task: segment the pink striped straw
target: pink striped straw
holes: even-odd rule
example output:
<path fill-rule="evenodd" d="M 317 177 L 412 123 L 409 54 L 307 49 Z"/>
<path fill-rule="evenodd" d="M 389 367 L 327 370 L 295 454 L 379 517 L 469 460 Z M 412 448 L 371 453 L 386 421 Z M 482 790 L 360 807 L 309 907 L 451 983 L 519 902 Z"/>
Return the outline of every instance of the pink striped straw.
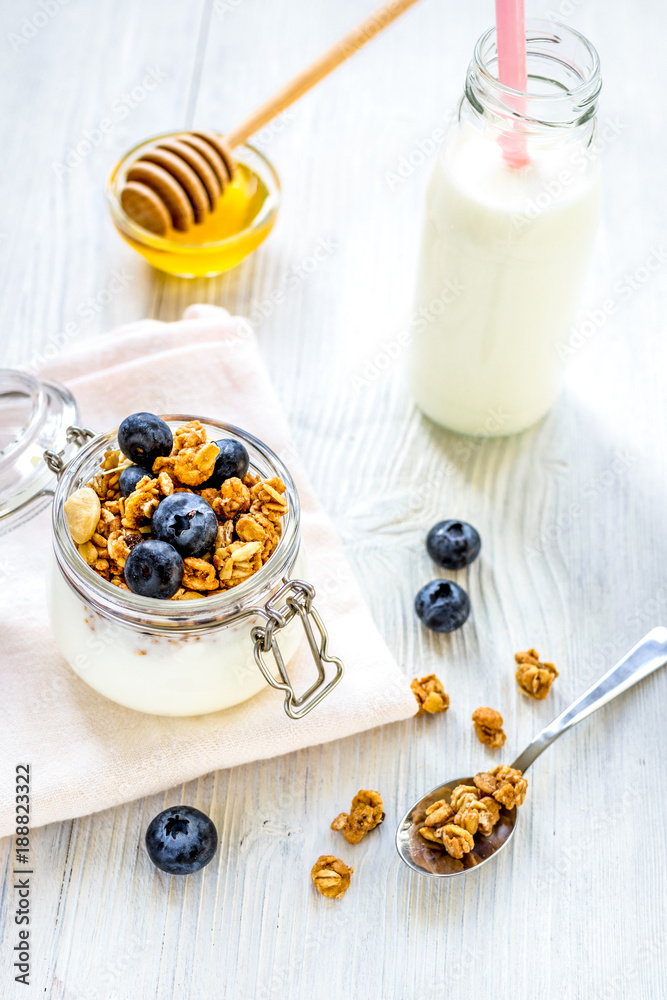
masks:
<path fill-rule="evenodd" d="M 527 86 L 527 68 L 524 0 L 496 0 L 496 19 L 498 62 L 498 77 L 500 82 L 511 89 L 525 93 Z M 525 135 L 515 133 L 501 136 L 499 141 L 506 161 L 513 167 L 525 166 L 528 162 Z M 512 103 L 519 114 L 523 109 L 523 101 L 516 98 Z M 511 129 L 514 123 L 514 119 L 509 119 L 507 124 Z"/>

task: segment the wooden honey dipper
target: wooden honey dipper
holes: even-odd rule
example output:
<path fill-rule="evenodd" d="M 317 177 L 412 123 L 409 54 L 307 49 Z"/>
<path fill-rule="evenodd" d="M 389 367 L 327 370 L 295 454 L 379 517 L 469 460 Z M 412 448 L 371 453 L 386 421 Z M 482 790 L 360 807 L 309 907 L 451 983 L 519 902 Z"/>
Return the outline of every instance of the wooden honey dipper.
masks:
<path fill-rule="evenodd" d="M 120 194 L 120 203 L 126 214 L 136 223 L 156 235 L 165 236 L 171 228 L 183 232 L 205 220 L 232 179 L 236 166 L 231 150 L 241 144 L 304 94 L 414 4 L 418 0 L 389 0 L 348 33 L 255 110 L 246 120 L 223 137 L 208 129 L 185 132 L 159 140 L 134 161 L 127 172 Z"/>

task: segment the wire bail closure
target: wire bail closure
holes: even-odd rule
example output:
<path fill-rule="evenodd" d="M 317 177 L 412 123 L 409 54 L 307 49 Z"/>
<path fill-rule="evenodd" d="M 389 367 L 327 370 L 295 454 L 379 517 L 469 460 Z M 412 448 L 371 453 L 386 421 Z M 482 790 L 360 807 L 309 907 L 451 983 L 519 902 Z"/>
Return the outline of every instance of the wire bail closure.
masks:
<path fill-rule="evenodd" d="M 79 449 L 89 440 L 95 437 L 95 432 L 87 428 L 83 428 L 75 425 L 70 425 L 66 431 L 66 439 L 68 444 L 75 444 Z M 56 476 L 60 476 L 67 464 L 64 458 L 64 449 L 57 453 L 51 450 L 45 450 L 43 454 L 44 459 L 48 467 Z"/>
<path fill-rule="evenodd" d="M 284 709 L 287 715 L 294 720 L 301 719 L 316 707 L 335 687 L 343 676 L 344 668 L 341 660 L 328 654 L 328 633 L 318 613 L 313 606 L 315 590 L 309 583 L 297 579 L 286 581 L 267 604 L 254 612 L 266 620 L 266 625 L 253 627 L 251 634 L 254 644 L 255 660 L 267 683 L 285 694 Z M 297 616 L 301 620 L 317 670 L 317 678 L 305 692 L 297 696 L 287 673 L 286 668 L 275 634 Z M 268 652 L 273 654 L 280 678 L 276 679 L 267 664 L 265 656 Z M 325 663 L 336 664 L 335 674 L 330 681 L 326 681 Z"/>

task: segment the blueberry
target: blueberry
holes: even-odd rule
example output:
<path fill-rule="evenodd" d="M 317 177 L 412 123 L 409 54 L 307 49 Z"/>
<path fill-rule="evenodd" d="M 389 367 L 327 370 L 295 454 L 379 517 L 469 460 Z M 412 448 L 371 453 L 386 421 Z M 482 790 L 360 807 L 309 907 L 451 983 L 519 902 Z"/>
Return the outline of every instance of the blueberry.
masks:
<path fill-rule="evenodd" d="M 152 472 L 149 471 L 136 465 L 130 465 L 121 472 L 119 479 L 119 484 L 121 492 L 124 497 L 128 497 L 135 489 L 139 481 L 146 476 L 153 478 Z"/>
<path fill-rule="evenodd" d="M 173 436 L 171 430 L 164 420 L 153 414 L 145 412 L 139 412 L 126 417 L 122 422 L 118 430 L 118 445 L 123 454 L 136 464 L 152 470 L 153 464 L 158 457 L 170 455 L 173 445 Z"/>
<path fill-rule="evenodd" d="M 427 536 L 426 545 L 429 555 L 439 566 L 452 570 L 459 570 L 471 564 L 478 557 L 481 547 L 481 539 L 476 529 L 466 522 L 454 520 L 445 520 L 432 527 Z"/>
<path fill-rule="evenodd" d="M 131 591 L 142 596 L 163 599 L 168 599 L 174 595 L 181 585 L 184 571 L 184 563 L 178 552 L 170 545 L 163 541 L 150 539 L 135 545 L 127 558 L 124 571 L 126 582 Z"/>
<path fill-rule="evenodd" d="M 442 632 L 451 632 L 461 627 L 468 618 L 470 611 L 470 601 L 468 595 L 460 586 L 453 582 L 439 579 L 430 582 L 420 589 L 415 599 L 415 610 L 418 616 L 425 626 L 435 631 Z"/>
<path fill-rule="evenodd" d="M 171 545 L 184 556 L 200 556 L 212 548 L 217 536 L 218 520 L 212 507 L 201 497 L 193 493 L 173 493 L 162 500 L 152 518 L 152 529 L 155 537 Z"/>
<path fill-rule="evenodd" d="M 249 467 L 249 453 L 243 444 L 235 439 L 220 439 L 215 442 L 220 451 L 215 463 L 213 472 L 209 479 L 200 488 L 219 488 L 224 481 L 233 477 L 241 479 L 246 475 Z"/>
<path fill-rule="evenodd" d="M 218 842 L 216 827 L 210 818 L 196 808 L 187 805 L 170 807 L 159 814 L 151 821 L 146 832 L 145 843 L 150 859 L 156 867 L 170 874 L 191 874 L 202 868 L 210 862 L 217 850 Z"/>

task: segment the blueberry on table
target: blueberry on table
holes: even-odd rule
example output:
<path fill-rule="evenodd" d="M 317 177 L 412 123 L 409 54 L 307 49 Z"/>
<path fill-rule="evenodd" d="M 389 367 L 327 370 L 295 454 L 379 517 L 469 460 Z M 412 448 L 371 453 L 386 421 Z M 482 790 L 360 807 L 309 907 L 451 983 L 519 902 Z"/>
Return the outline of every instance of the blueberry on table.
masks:
<path fill-rule="evenodd" d="M 157 539 L 150 539 L 136 545 L 130 552 L 125 563 L 124 574 L 126 583 L 132 592 L 142 596 L 163 599 L 170 599 L 181 586 L 184 570 L 183 559 L 173 546 Z"/>
<path fill-rule="evenodd" d="M 208 864 L 217 850 L 218 840 L 216 828 L 212 820 L 198 809 L 187 805 L 170 807 L 159 814 L 152 820 L 148 827 L 145 840 L 147 851 L 151 860 L 156 867 L 169 874 L 192 874 Z"/>
<path fill-rule="evenodd" d="M 172 546 L 184 556 L 198 557 L 211 549 L 216 539 L 218 527 L 218 520 L 212 507 L 201 497 L 193 493 L 185 492 L 171 494 L 162 500 L 152 518 L 152 529 L 155 537 Z"/>
<path fill-rule="evenodd" d="M 445 520 L 432 527 L 427 536 L 426 545 L 429 555 L 441 567 L 452 570 L 459 570 L 471 564 L 478 557 L 481 547 L 481 539 L 476 529 L 466 522 L 455 520 Z"/>
<path fill-rule="evenodd" d="M 461 627 L 466 621 L 469 615 L 471 607 L 468 595 L 460 586 L 453 582 L 445 580 L 434 580 L 422 587 L 415 597 L 415 610 L 418 616 L 425 626 L 432 630 L 439 632 L 451 632 Z"/>
<path fill-rule="evenodd" d="M 152 472 L 146 469 L 136 465 L 130 465 L 121 472 L 119 479 L 119 485 L 121 492 L 124 497 L 128 497 L 136 488 L 139 481 L 146 476 L 153 478 Z"/>
<path fill-rule="evenodd" d="M 123 454 L 136 464 L 152 470 L 153 464 L 158 457 L 164 457 L 169 455 L 173 446 L 173 435 L 167 423 L 156 415 L 146 412 L 138 412 L 125 418 L 120 425 L 118 431 L 118 445 Z"/>
<path fill-rule="evenodd" d="M 235 439 L 228 438 L 214 442 L 220 450 L 219 454 L 216 460 L 213 472 L 207 481 L 200 488 L 219 488 L 225 480 L 234 477 L 241 479 L 246 475 L 249 467 L 249 453 L 243 444 Z"/>

